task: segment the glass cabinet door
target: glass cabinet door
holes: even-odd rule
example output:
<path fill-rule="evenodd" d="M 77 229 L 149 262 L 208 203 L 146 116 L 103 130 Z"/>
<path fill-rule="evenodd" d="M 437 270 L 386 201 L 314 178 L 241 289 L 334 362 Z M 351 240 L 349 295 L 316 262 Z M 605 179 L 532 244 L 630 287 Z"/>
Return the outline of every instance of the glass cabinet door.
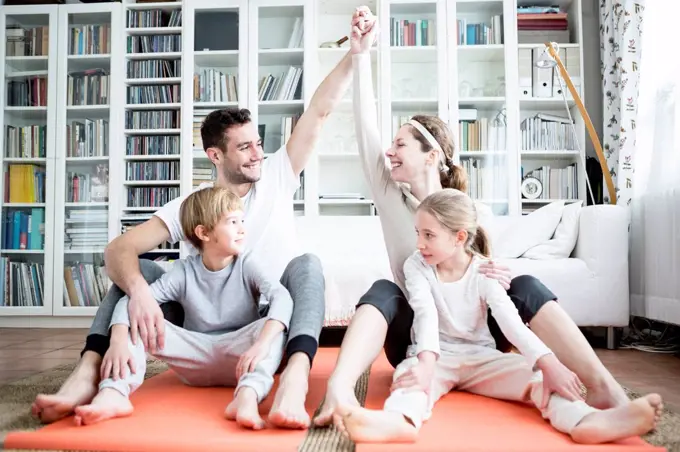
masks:
<path fill-rule="evenodd" d="M 53 170 L 51 163 L 55 153 L 54 129 L 47 124 L 53 124 L 54 88 L 56 70 L 54 56 L 56 49 L 56 8 L 47 6 L 35 7 L 3 7 L 1 13 L 5 42 L 3 51 L 3 92 L 0 96 L 3 100 L 2 133 L 2 161 L 3 177 L 0 183 L 2 194 L 2 230 L 0 258 L 0 315 L 42 315 L 51 313 L 50 289 L 44 285 L 52 279 L 44 276 L 51 271 L 50 259 L 52 244 L 50 216 L 52 212 L 53 193 L 51 189 Z"/>

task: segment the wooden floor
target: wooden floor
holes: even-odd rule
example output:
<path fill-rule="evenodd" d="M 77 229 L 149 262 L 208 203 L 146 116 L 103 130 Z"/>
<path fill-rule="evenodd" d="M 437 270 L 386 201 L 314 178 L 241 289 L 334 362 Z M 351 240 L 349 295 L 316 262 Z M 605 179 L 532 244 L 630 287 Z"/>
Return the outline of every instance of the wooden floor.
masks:
<path fill-rule="evenodd" d="M 44 371 L 56 366 L 76 361 L 79 357 L 88 330 L 72 329 L 18 329 L 0 328 L 0 385 L 5 383 Z M 616 350 L 596 349 L 604 364 L 621 384 L 639 393 L 659 392 L 671 409 L 680 412 L 680 357 L 676 355 L 657 354 L 631 350 Z"/>

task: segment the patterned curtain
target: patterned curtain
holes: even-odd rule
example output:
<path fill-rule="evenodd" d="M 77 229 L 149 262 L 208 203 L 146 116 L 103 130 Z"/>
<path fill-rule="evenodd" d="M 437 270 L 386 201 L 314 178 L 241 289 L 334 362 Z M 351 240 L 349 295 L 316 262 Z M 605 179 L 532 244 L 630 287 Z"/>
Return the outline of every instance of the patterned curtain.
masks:
<path fill-rule="evenodd" d="M 603 150 L 616 191 L 618 205 L 629 205 L 632 197 L 632 186 L 634 166 L 634 153 L 636 142 L 636 122 L 642 25 L 645 0 L 600 0 L 600 38 L 601 72 L 603 87 Z M 604 184 L 604 204 L 610 203 L 609 195 Z"/>

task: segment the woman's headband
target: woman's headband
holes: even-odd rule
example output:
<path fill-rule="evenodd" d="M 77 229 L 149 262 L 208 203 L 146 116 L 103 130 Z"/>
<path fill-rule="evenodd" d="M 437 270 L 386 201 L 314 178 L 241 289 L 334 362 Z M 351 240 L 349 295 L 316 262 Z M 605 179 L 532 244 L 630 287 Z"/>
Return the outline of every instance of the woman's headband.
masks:
<path fill-rule="evenodd" d="M 440 162 L 441 162 L 443 169 L 449 168 L 446 162 L 447 158 L 443 150 L 440 145 L 432 134 L 420 123 L 414 119 L 410 119 L 407 123 L 414 127 L 414 128 L 420 132 L 431 146 L 433 148 L 439 151 Z"/>

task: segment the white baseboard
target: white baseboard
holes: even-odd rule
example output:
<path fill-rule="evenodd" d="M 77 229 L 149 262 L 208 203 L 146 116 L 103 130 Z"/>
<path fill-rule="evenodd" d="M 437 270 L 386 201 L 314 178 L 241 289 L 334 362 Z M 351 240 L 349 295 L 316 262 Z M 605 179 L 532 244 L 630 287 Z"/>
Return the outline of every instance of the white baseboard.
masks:
<path fill-rule="evenodd" d="M 28 316 L 24 317 L 16 316 L 0 316 L 0 328 L 90 328 L 93 320 L 91 316 L 39 316 Z"/>

